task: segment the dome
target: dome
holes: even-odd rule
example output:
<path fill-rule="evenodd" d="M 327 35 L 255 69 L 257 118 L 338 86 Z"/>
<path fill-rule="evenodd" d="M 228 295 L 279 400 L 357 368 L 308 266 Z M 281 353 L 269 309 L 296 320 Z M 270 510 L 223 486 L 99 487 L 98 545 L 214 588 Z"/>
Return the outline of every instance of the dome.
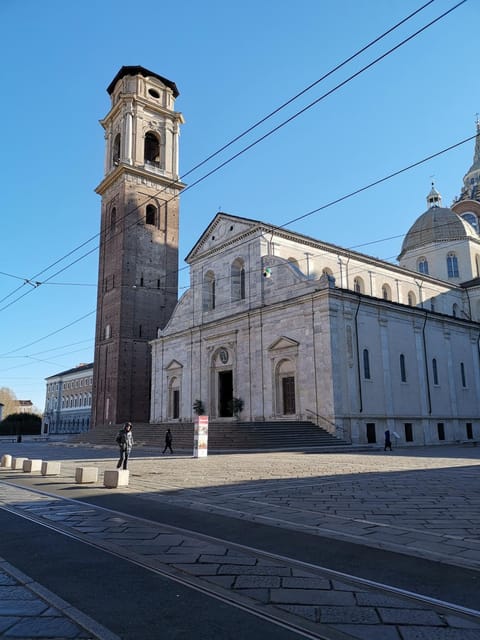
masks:
<path fill-rule="evenodd" d="M 446 208 L 433 206 L 418 218 L 407 233 L 404 239 L 399 259 L 408 251 L 436 243 L 452 241 L 456 241 L 468 238 L 474 238 L 478 239 L 478 235 L 472 226 L 449 208 Z"/>

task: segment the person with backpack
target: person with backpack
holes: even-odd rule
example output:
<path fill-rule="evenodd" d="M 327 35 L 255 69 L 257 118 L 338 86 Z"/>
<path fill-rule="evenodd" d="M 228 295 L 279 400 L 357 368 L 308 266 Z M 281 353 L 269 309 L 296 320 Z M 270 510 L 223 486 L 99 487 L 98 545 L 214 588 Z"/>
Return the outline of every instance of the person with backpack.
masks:
<path fill-rule="evenodd" d="M 120 450 L 120 456 L 119 460 L 117 464 L 117 469 L 121 468 L 123 464 L 123 469 L 126 470 L 127 468 L 128 459 L 130 456 L 132 448 L 134 444 L 132 430 L 132 425 L 130 422 L 126 422 L 123 428 L 119 431 L 117 436 L 116 441 L 119 446 Z"/>

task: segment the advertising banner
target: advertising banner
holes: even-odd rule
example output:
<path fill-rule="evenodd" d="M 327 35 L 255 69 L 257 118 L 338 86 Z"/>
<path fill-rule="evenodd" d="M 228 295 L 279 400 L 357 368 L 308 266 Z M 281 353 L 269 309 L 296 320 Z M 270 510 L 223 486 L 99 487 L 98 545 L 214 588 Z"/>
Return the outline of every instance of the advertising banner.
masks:
<path fill-rule="evenodd" d="M 208 416 L 200 415 L 201 416 L 196 416 L 194 424 L 194 445 L 193 456 L 197 458 L 202 457 L 206 457 L 208 454 Z"/>

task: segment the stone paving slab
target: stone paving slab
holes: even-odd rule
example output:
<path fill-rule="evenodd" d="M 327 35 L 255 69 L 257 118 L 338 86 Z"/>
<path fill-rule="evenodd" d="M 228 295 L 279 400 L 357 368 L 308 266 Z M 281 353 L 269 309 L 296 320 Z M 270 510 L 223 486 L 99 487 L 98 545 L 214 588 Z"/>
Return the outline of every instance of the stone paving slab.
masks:
<path fill-rule="evenodd" d="M 251 608 L 266 611 L 280 620 L 282 615 L 290 615 L 300 628 L 316 629 L 319 638 L 395 638 L 412 640 L 416 637 L 473 640 L 480 640 L 480 614 L 430 600 L 403 595 L 399 590 L 383 588 L 370 582 L 230 543 L 199 534 L 125 515 L 117 516 L 108 510 L 48 496 L 0 482 L 0 507 L 33 517 L 37 522 L 54 523 L 57 528 L 108 551 L 121 552 L 124 558 L 133 560 L 174 579 L 181 578 L 193 586 L 212 592 L 230 602 L 248 603 Z M 84 528 L 90 518 L 98 524 L 102 520 L 105 527 L 102 533 L 85 533 Z M 159 554 L 151 555 L 157 541 L 159 545 Z M 366 628 L 374 630 L 370 636 L 363 634 Z M 214 556 L 210 552 L 212 545 L 218 549 Z M 148 538 L 147 554 L 145 550 L 146 534 Z M 81 518 L 75 518 L 77 508 Z M 385 635 L 378 635 L 381 628 Z M 166 546 L 165 537 L 171 544 Z"/>
<path fill-rule="evenodd" d="M 120 638 L 15 568 L 0 557 L 0 637 L 34 640 L 48 639 L 53 640 L 120 640 Z"/>

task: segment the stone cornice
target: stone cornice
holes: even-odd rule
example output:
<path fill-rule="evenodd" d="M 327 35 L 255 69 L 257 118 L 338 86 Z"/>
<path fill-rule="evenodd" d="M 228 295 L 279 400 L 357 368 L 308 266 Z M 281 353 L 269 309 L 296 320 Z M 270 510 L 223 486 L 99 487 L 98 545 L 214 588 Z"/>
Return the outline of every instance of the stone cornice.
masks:
<path fill-rule="evenodd" d="M 478 331 L 480 323 L 463 318 L 456 317 L 418 307 L 412 307 L 406 304 L 357 293 L 347 289 L 335 289 L 315 290 L 303 293 L 295 297 L 271 303 L 267 306 L 258 306 L 230 315 L 217 318 L 208 322 L 184 328 L 177 332 L 149 341 L 152 345 L 157 342 L 174 340 L 194 334 L 207 333 L 213 328 L 217 327 L 217 333 L 210 336 L 201 336 L 202 340 L 214 340 L 221 336 L 231 335 L 238 330 L 238 323 L 250 319 L 261 316 L 265 313 L 286 309 L 290 307 L 297 307 L 304 302 L 308 303 L 313 299 L 327 298 L 331 304 L 334 299 L 340 302 L 353 302 L 357 304 L 361 299 L 361 306 L 371 307 L 376 313 L 380 310 L 390 308 L 401 314 L 407 314 L 412 321 L 419 318 L 424 322 L 425 316 L 433 319 L 451 324 L 467 326 Z M 235 325 L 231 330 L 225 327 L 231 324 Z"/>
<path fill-rule="evenodd" d="M 185 188 L 186 184 L 179 181 L 180 180 L 174 181 L 166 177 L 150 172 L 138 167 L 131 166 L 121 162 L 115 169 L 105 176 L 101 183 L 95 188 L 95 192 L 100 195 L 104 195 L 107 190 L 116 182 L 121 178 L 130 175 L 143 179 L 147 179 L 158 184 L 163 189 L 168 193 L 167 189 L 179 192 Z"/>
<path fill-rule="evenodd" d="M 241 244 L 249 239 L 253 239 L 260 234 L 270 234 L 275 242 L 275 237 L 293 242 L 343 258 L 361 261 L 364 265 L 388 270 L 393 274 L 405 275 L 406 273 L 419 280 L 433 284 L 440 284 L 446 287 L 446 282 L 428 275 L 419 273 L 397 265 L 364 254 L 293 232 L 283 229 L 255 220 L 233 216 L 225 213 L 217 216 L 206 229 L 197 243 L 184 260 L 190 265 L 198 259 L 204 259 L 223 252 L 227 248 L 237 243 Z M 207 241 L 209 236 L 221 222 L 222 218 L 237 220 L 246 224 L 251 223 L 251 228 L 232 238 L 202 252 L 202 247 Z M 448 283 L 449 288 L 461 289 L 460 285 Z"/>

